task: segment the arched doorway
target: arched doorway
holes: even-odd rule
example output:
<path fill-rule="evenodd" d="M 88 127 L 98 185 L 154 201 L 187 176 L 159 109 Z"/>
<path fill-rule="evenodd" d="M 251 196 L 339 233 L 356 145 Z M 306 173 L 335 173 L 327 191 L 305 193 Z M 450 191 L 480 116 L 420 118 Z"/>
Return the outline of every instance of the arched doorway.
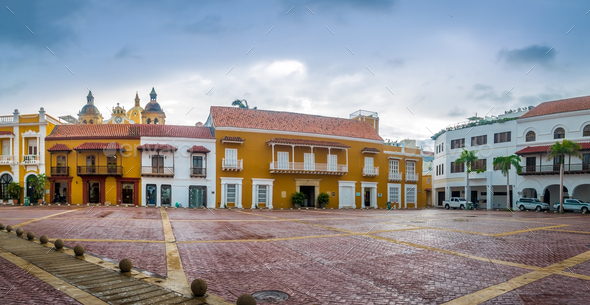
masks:
<path fill-rule="evenodd" d="M 590 184 L 582 184 L 577 186 L 576 186 L 573 191 L 572 196 L 573 198 L 581 200 L 585 202 L 590 202 Z"/>
<path fill-rule="evenodd" d="M 37 200 L 34 189 L 34 180 L 35 182 L 37 176 L 34 174 L 30 174 L 32 175 L 27 176 L 25 186 L 25 197 L 29 197 L 29 199 L 31 202 L 35 202 Z"/>
<path fill-rule="evenodd" d="M 532 188 L 526 188 L 522 190 L 522 197 L 527 198 L 538 198 L 538 195 L 536 189 Z"/>
<path fill-rule="evenodd" d="M 0 197 L 2 200 L 6 200 L 11 199 L 8 194 L 7 189 L 8 186 L 13 180 L 12 176 L 9 174 L 5 173 L 0 176 Z"/>
<path fill-rule="evenodd" d="M 559 202 L 560 198 L 559 185 L 550 185 L 545 188 L 543 202 L 547 203 L 551 206 L 554 204 Z M 569 192 L 567 187 L 563 185 L 563 191 L 564 199 L 569 197 Z"/>

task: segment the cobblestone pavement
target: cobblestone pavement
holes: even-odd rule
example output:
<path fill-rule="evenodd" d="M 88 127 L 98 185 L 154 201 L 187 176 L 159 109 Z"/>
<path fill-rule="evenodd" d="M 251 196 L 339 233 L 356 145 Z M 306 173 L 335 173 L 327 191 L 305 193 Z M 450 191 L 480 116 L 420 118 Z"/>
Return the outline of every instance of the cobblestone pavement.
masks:
<path fill-rule="evenodd" d="M 188 279 L 203 278 L 208 282 L 209 292 L 234 302 L 240 294 L 268 290 L 284 291 L 291 296 L 279 304 L 441 304 L 447 302 L 459 304 L 587 304 L 590 297 L 590 215 L 524 212 L 439 210 L 292 210 L 276 211 L 165 209 L 174 234 L 174 240 L 165 237 L 161 210 L 154 208 L 93 207 L 0 207 L 0 222 L 34 231 L 37 236 L 48 235 L 51 239 L 64 238 L 67 246 L 84 245 L 87 252 L 115 261 L 125 258 L 131 259 L 135 267 L 166 277 L 167 271 L 166 242 L 176 242 L 185 274 Z M 27 276 L 20 273 L 2 265 L 19 280 Z"/>

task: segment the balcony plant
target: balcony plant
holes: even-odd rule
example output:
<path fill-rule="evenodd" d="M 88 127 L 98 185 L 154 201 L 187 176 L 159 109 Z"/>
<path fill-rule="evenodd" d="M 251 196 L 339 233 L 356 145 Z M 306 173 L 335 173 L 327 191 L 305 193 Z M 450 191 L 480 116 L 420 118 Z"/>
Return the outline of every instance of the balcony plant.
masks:
<path fill-rule="evenodd" d="M 307 195 L 301 192 L 296 192 L 292 194 L 291 198 L 292 204 L 293 204 L 295 208 L 300 208 L 305 199 L 307 199 Z"/>
<path fill-rule="evenodd" d="M 13 203 L 18 204 L 19 202 L 20 196 L 24 188 L 17 182 L 11 182 L 7 187 L 7 192 L 13 202 Z"/>
<path fill-rule="evenodd" d="M 325 208 L 325 207 L 328 203 L 329 205 L 330 197 L 327 193 L 323 192 L 322 192 L 318 195 L 317 200 L 318 204 L 320 208 Z"/>
<path fill-rule="evenodd" d="M 49 180 L 47 176 L 44 174 L 39 174 L 34 181 L 33 187 L 34 189 L 35 195 L 38 200 L 38 203 L 41 204 L 44 202 L 44 197 L 46 189 L 46 186 Z"/>

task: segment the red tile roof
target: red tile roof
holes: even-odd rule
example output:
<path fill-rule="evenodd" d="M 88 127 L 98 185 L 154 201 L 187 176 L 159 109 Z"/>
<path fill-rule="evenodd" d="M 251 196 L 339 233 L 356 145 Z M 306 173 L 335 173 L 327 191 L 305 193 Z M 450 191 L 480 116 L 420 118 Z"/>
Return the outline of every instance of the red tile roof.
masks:
<path fill-rule="evenodd" d="M 364 147 L 361 151 L 361 153 L 378 153 L 381 151 L 376 148 L 366 147 Z"/>
<path fill-rule="evenodd" d="M 370 123 L 348 119 L 305 114 L 288 112 L 247 109 L 242 109 L 234 107 L 229 107 L 211 106 L 211 115 L 214 127 L 229 127 L 253 129 L 260 129 L 272 131 L 281 131 L 305 133 L 356 138 L 384 141 Z"/>
<path fill-rule="evenodd" d="M 158 151 L 164 150 L 169 151 L 176 151 L 179 149 L 169 144 L 144 144 L 137 147 L 138 150 Z"/>
<path fill-rule="evenodd" d="M 74 146 L 74 150 L 78 151 L 83 150 L 116 150 L 125 151 L 125 150 L 121 144 L 115 142 L 107 143 L 86 142 L 82 144 L 75 147 Z"/>
<path fill-rule="evenodd" d="M 540 104 L 529 111 L 519 118 L 523 118 L 539 116 L 560 113 L 577 111 L 586 110 L 590 109 L 590 96 L 585 96 L 579 97 L 545 102 Z"/>
<path fill-rule="evenodd" d="M 51 151 L 71 151 L 73 150 L 66 145 L 64 144 L 60 144 L 58 143 L 54 145 L 50 148 L 46 150 Z"/>
<path fill-rule="evenodd" d="M 10 131 L 0 131 L 0 135 L 14 135 L 14 133 Z"/>
<path fill-rule="evenodd" d="M 221 139 L 221 143 L 228 142 L 238 142 L 242 143 L 246 140 L 240 137 L 234 136 L 226 136 Z"/>
<path fill-rule="evenodd" d="M 527 146 L 527 147 L 516 152 L 515 154 L 520 155 L 528 154 L 532 154 L 547 153 L 551 145 L 544 145 L 540 146 Z M 590 142 L 580 142 L 578 143 L 582 146 L 581 150 L 590 150 Z"/>
<path fill-rule="evenodd" d="M 297 145 L 314 146 L 323 147 L 346 148 L 350 148 L 350 146 L 340 143 L 336 142 L 320 141 L 301 139 L 279 138 L 275 138 L 265 143 L 269 144 L 278 144 Z"/>
<path fill-rule="evenodd" d="M 55 127 L 49 136 L 45 140 L 89 139 L 139 139 L 140 137 L 176 137 L 206 139 L 214 139 L 209 129 L 205 127 L 189 126 L 167 125 L 137 124 L 126 125 L 112 124 L 86 125 L 84 124 L 79 124 L 75 125 L 60 125 Z"/>
<path fill-rule="evenodd" d="M 203 146 L 199 146 L 195 145 L 186 151 L 188 152 L 205 153 L 209 153 L 210 151 L 210 150 Z"/>

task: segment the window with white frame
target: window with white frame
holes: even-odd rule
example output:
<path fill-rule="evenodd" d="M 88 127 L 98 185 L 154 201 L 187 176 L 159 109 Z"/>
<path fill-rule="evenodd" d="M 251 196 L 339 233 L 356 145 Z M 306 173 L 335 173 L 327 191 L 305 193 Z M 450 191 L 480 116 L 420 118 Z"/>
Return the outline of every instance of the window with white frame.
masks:
<path fill-rule="evenodd" d="M 225 150 L 225 166 L 233 167 L 237 167 L 237 149 L 233 149 L 227 148 Z"/>
<path fill-rule="evenodd" d="M 280 169 L 289 169 L 289 152 L 277 152 L 277 168 Z"/>
<path fill-rule="evenodd" d="M 374 166 L 374 161 L 372 157 L 365 157 L 365 173 L 369 174 L 373 174 L 375 170 L 373 164 Z"/>
<path fill-rule="evenodd" d="M 266 205 L 268 201 L 267 202 L 268 192 L 268 186 L 266 185 L 258 185 L 257 188 L 257 203 Z"/>
<path fill-rule="evenodd" d="M 226 184 L 226 203 L 236 203 L 236 193 L 237 185 L 235 184 Z"/>
<path fill-rule="evenodd" d="M 389 194 L 388 198 L 390 203 L 398 203 L 401 201 L 400 194 L 400 186 L 398 185 L 390 185 L 389 188 Z"/>
<path fill-rule="evenodd" d="M 9 139 L 7 140 L 2 140 L 2 155 L 12 155 L 12 153 L 10 151 L 10 141 Z"/>
<path fill-rule="evenodd" d="M 328 171 L 336 171 L 337 169 L 337 155 L 333 154 L 328 154 Z"/>
<path fill-rule="evenodd" d="M 406 203 L 416 203 L 416 186 L 414 185 L 406 185 L 406 192 L 405 196 L 406 200 L 405 199 Z"/>
<path fill-rule="evenodd" d="M 406 173 L 410 174 L 414 174 L 415 172 L 415 162 L 413 161 L 406 161 Z"/>
<path fill-rule="evenodd" d="M 305 153 L 304 156 L 304 170 L 315 170 L 315 155 L 312 153 Z"/>
<path fill-rule="evenodd" d="M 396 173 L 400 172 L 399 171 L 399 160 L 391 159 L 389 161 L 389 172 Z"/>

